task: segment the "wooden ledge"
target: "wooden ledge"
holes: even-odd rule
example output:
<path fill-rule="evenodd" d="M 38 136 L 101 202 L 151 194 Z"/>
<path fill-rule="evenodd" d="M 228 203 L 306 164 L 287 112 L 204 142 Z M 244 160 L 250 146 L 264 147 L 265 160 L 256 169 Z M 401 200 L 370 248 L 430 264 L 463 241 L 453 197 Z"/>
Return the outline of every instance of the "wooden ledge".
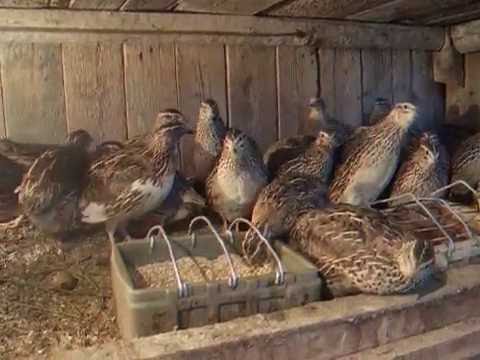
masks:
<path fill-rule="evenodd" d="M 21 41 L 45 41 L 50 42 L 102 40 L 115 41 L 126 41 L 133 38 L 189 42 L 220 42 L 232 44 L 259 44 L 275 46 L 280 45 L 328 47 L 348 48 L 377 48 L 439 50 L 444 44 L 444 29 L 439 27 L 426 27 L 368 23 L 364 22 L 282 18 L 250 16 L 166 13 L 135 13 L 88 11 L 0 9 L 0 41 L 6 42 Z"/>
<path fill-rule="evenodd" d="M 138 359 L 242 359 L 257 360 L 271 358 L 282 360 L 289 359 L 334 358 L 373 348 L 444 327 L 470 318 L 480 316 L 478 301 L 480 294 L 480 265 L 471 264 L 449 270 L 446 275 L 446 284 L 423 295 L 393 296 L 385 297 L 364 295 L 341 298 L 332 301 L 320 302 L 284 311 L 234 320 L 229 322 L 138 339 L 131 341 L 121 341 L 94 348 L 55 353 L 52 359 L 68 359 L 77 360 L 110 358 L 115 359 L 133 358 Z"/>

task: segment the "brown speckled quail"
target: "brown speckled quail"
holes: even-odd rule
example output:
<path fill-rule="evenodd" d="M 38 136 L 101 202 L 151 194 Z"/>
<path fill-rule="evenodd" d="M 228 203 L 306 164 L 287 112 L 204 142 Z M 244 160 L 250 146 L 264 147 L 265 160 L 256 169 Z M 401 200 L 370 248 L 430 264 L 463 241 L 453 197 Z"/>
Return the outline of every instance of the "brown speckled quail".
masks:
<path fill-rule="evenodd" d="M 222 150 L 223 142 L 227 131 L 224 123 L 221 119 L 217 103 L 212 99 L 207 99 L 201 102 L 199 111 L 198 120 L 196 127 L 193 158 L 195 169 L 195 179 L 198 184 L 203 184 L 213 168 Z"/>
<path fill-rule="evenodd" d="M 305 152 L 317 137 L 319 131 L 335 132 L 337 135 L 337 139 L 344 139 L 351 130 L 342 124 L 337 122 L 326 114 L 325 106 L 323 100 L 319 98 L 314 98 L 310 100 L 310 113 L 308 118 L 308 122 L 315 125 L 309 126 L 319 130 L 315 131 L 315 135 L 311 134 L 295 136 L 279 140 L 271 145 L 264 154 L 264 162 L 272 179 L 276 176 L 279 168 L 285 163 L 292 159 L 296 158 Z"/>
<path fill-rule="evenodd" d="M 350 138 L 344 145 L 342 151 L 341 161 L 335 172 L 329 195 L 332 202 L 337 203 L 344 203 L 369 207 L 371 202 L 375 200 L 389 184 L 397 168 L 401 151 L 408 136 L 408 131 L 415 119 L 417 111 L 415 106 L 409 103 L 398 103 L 392 110 L 385 119 L 370 127 L 362 127 L 356 130 Z"/>
<path fill-rule="evenodd" d="M 222 218 L 226 224 L 240 217 L 249 218 L 258 195 L 262 188 L 267 184 L 268 176 L 259 151 L 253 139 L 249 138 L 245 133 L 235 129 L 230 129 L 225 138 L 221 154 L 213 170 L 207 179 L 206 185 L 207 201 L 211 206 Z"/>
<path fill-rule="evenodd" d="M 129 223 L 128 230 L 131 235 L 138 238 L 145 237 L 148 231 L 152 226 L 160 224 L 165 227 L 169 227 L 183 224 L 183 220 L 189 220 L 202 213 L 206 206 L 206 200 L 194 190 L 191 179 L 187 179 L 181 174 L 177 170 L 171 191 L 159 207 L 150 212 L 143 217 L 137 220 L 133 220 Z"/>
<path fill-rule="evenodd" d="M 87 175 L 90 162 L 95 150 L 94 142 L 90 135 L 84 130 L 77 130 L 69 135 L 66 145 L 57 147 L 46 151 L 36 159 L 25 175 L 17 191 L 21 212 L 41 231 L 53 236 L 58 240 L 62 242 L 71 234 L 82 227 L 79 219 L 78 204 L 81 193 L 86 185 L 88 180 Z"/>
<path fill-rule="evenodd" d="M 448 184 L 449 174 L 449 162 L 448 153 L 436 135 L 431 133 L 423 133 L 421 137 L 416 141 L 414 141 L 408 152 L 406 160 L 402 164 L 397 172 L 392 183 L 391 198 L 406 193 L 411 193 L 419 197 L 424 197 L 428 196 L 433 192 Z M 396 204 L 403 201 L 397 200 Z M 445 194 L 439 194 L 436 196 L 442 196 Z"/>
<path fill-rule="evenodd" d="M 418 239 L 410 233 L 378 211 L 371 209 L 365 209 L 343 204 L 322 209 L 309 210 L 299 216 L 291 231 L 290 245 L 312 260 L 318 267 L 321 275 L 325 280 L 328 288 L 333 296 L 342 296 L 362 292 L 383 295 L 408 292 L 429 278 L 432 273 L 434 253 L 431 242 Z"/>
<path fill-rule="evenodd" d="M 451 183 L 456 181 L 463 180 L 478 191 L 480 186 L 480 133 L 476 133 L 467 139 L 458 146 L 452 157 L 451 166 Z M 458 186 L 450 189 L 450 196 L 453 200 L 462 201 L 471 201 L 471 195 L 465 187 Z"/>
<path fill-rule="evenodd" d="M 161 120 L 152 133 L 148 136 L 147 145 L 143 152 L 138 152 L 136 148 L 127 146 L 93 163 L 89 170 L 89 184 L 82 196 L 82 220 L 86 223 L 105 223 L 107 232 L 110 240 L 115 243 L 115 232 L 117 228 L 129 239 L 126 227 L 130 219 L 138 218 L 160 206 L 172 189 L 176 171 L 177 147 L 182 136 L 193 132 L 186 128 L 183 115 L 176 110 L 168 109 L 160 113 Z"/>
<path fill-rule="evenodd" d="M 256 227 L 265 232 L 267 240 L 281 237 L 288 233 L 300 210 L 322 207 L 327 203 L 328 182 L 333 170 L 334 154 L 337 142 L 334 132 L 320 131 L 316 139 L 303 154 L 283 164 L 272 182 L 261 191 L 253 209 L 251 221 Z M 260 242 L 253 230 L 249 230 L 242 243 L 243 256 L 251 262 L 261 262 L 262 258 L 266 256 L 266 249 L 264 244 Z"/>

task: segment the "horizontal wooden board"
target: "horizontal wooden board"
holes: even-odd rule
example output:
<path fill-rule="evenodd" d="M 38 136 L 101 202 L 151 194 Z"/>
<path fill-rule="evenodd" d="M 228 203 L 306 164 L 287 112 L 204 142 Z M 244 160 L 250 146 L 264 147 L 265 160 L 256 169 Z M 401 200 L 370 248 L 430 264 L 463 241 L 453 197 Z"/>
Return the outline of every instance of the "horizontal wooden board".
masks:
<path fill-rule="evenodd" d="M 4 93 L 4 102 L 7 133 L 10 138 L 19 141 L 42 142 L 40 143 L 62 142 L 66 135 L 66 121 L 61 47 L 57 45 L 19 44 L 12 44 L 1 48 L 2 74 L 2 81 Z"/>
<path fill-rule="evenodd" d="M 74 0 L 70 4 L 70 8 L 76 9 L 105 10 L 118 10 L 125 1 L 126 0 Z"/>
<path fill-rule="evenodd" d="M 469 1 L 461 0 L 423 0 L 419 1 L 405 0 L 392 0 L 380 5 L 349 16 L 348 18 L 357 20 L 368 21 L 386 22 L 397 21 L 406 21 L 413 22 L 417 21 L 422 22 L 421 18 L 443 9 L 450 9 L 462 4 L 464 4 Z"/>
<path fill-rule="evenodd" d="M 49 3 L 49 0 L 0 0 L 0 7 L 15 8 L 43 8 L 48 7 Z"/>
<path fill-rule="evenodd" d="M 122 5 L 121 10 L 124 11 L 151 11 L 155 10 L 159 11 L 162 10 L 166 10 L 175 5 L 177 1 L 175 0 L 126 0 L 124 4 Z"/>
<path fill-rule="evenodd" d="M 307 17 L 332 18 L 342 18 L 348 15 L 355 13 L 389 2 L 391 0 L 365 0 L 361 1 L 355 0 L 324 0 L 320 1 L 316 0 L 296 0 L 292 1 L 288 1 L 284 6 L 279 6 L 268 13 L 272 15 L 286 16 Z"/>
<path fill-rule="evenodd" d="M 99 140 L 122 140 L 126 138 L 125 94 L 123 76 L 122 48 L 118 45 L 111 46 L 102 44 L 96 45 L 73 45 L 64 45 L 63 53 L 67 117 L 69 130 L 74 130 L 80 128 L 86 129 Z"/>
<path fill-rule="evenodd" d="M 162 37 L 169 40 L 182 41 L 240 43 L 261 43 L 265 45 L 291 45 L 300 46 L 304 45 L 347 48 L 390 48 L 439 50 L 443 44 L 445 31 L 441 28 L 417 27 L 339 21 L 272 18 L 249 16 L 165 13 L 161 14 L 120 12 L 116 13 L 93 11 L 78 12 L 61 10 L 54 11 L 44 10 L 12 10 L 0 9 L 0 26 L 4 31 L 1 41 L 24 41 L 28 39 L 38 41 L 84 41 L 89 39 L 102 40 L 116 40 L 123 41 L 134 38 L 143 38 L 149 35 L 153 38 Z"/>
<path fill-rule="evenodd" d="M 240 1 L 236 0 L 220 0 L 215 1 L 207 0 L 180 0 L 175 10 L 178 11 L 204 12 L 209 13 L 241 14 L 246 15 L 253 15 L 263 10 L 267 9 L 284 0 L 244 0 Z"/>

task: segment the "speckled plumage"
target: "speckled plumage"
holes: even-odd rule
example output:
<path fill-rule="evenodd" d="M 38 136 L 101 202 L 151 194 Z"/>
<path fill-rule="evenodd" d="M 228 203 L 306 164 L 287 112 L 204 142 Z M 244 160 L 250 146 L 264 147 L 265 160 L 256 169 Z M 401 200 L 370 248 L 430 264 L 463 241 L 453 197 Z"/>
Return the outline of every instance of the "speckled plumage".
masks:
<path fill-rule="evenodd" d="M 330 199 L 335 203 L 346 203 L 354 205 L 369 206 L 370 202 L 374 201 L 388 185 L 396 170 L 402 147 L 407 137 L 408 130 L 416 117 L 416 109 L 414 105 L 407 103 L 400 103 L 395 106 L 386 118 L 375 125 L 370 127 L 362 127 L 356 130 L 343 147 L 341 161 L 335 172 L 334 179 L 330 188 Z"/>
<path fill-rule="evenodd" d="M 317 266 L 329 289 L 334 296 L 339 296 L 363 292 L 383 295 L 406 292 L 414 288 L 431 273 L 434 253 L 432 244 L 428 241 L 419 240 L 376 210 L 364 209 L 348 205 L 337 205 L 337 206 L 307 211 L 298 218 L 291 232 L 290 244 L 313 261 Z"/>
<path fill-rule="evenodd" d="M 45 152 L 37 158 L 24 176 L 21 184 L 18 189 L 19 204 L 22 212 L 40 230 L 49 234 L 59 237 L 59 240 L 65 240 L 63 237 L 80 228 L 78 205 L 79 197 L 87 182 L 87 173 L 91 158 L 94 151 L 93 140 L 87 132 L 80 130 L 70 134 L 66 145 L 56 147 Z"/>
<path fill-rule="evenodd" d="M 217 103 L 212 99 L 207 99 L 201 102 L 199 112 L 195 135 L 193 159 L 195 170 L 195 180 L 203 184 L 215 165 L 216 161 L 222 150 L 223 141 L 227 132 L 225 125 L 222 120 L 219 111 Z"/>
<path fill-rule="evenodd" d="M 207 179 L 206 186 L 207 199 L 212 208 L 226 221 L 230 222 L 239 217 L 249 218 L 259 192 L 267 184 L 268 176 L 262 160 L 261 155 L 254 141 L 245 134 L 235 129 L 230 129 L 225 138 L 221 154 L 213 170 Z"/>
<path fill-rule="evenodd" d="M 452 183 L 459 180 L 463 180 L 476 189 L 478 189 L 480 182 L 480 133 L 477 133 L 467 139 L 459 145 L 452 157 L 451 166 L 451 181 Z M 468 190 L 459 186 L 450 190 L 450 194 L 454 197 L 464 197 L 468 195 Z"/>
<path fill-rule="evenodd" d="M 29 143 L 17 142 L 7 139 L 0 139 L 0 154 L 9 159 L 19 164 L 28 168 L 32 165 L 35 160 L 47 150 L 52 150 L 58 147 L 60 145 L 48 144 L 37 144 Z"/>
<path fill-rule="evenodd" d="M 438 189 L 447 185 L 449 176 L 449 162 L 448 153 L 436 135 L 429 133 L 424 133 L 418 140 L 414 142 L 408 152 L 407 157 L 398 170 L 392 183 L 391 197 L 397 196 L 407 193 L 411 193 L 419 197 L 424 197 L 429 195 Z M 445 194 L 439 194 L 436 196 L 442 196 Z"/>
<path fill-rule="evenodd" d="M 177 111 L 168 109 L 159 114 L 164 119 L 149 136 L 147 146 L 132 147 L 127 146 L 93 163 L 89 171 L 90 182 L 82 197 L 82 221 L 89 223 L 105 223 L 111 241 L 114 241 L 115 229 L 124 230 L 130 219 L 137 218 L 158 207 L 168 195 L 173 185 L 176 169 L 176 154 L 179 141 L 184 134 L 192 132 L 185 127 L 182 114 Z"/>

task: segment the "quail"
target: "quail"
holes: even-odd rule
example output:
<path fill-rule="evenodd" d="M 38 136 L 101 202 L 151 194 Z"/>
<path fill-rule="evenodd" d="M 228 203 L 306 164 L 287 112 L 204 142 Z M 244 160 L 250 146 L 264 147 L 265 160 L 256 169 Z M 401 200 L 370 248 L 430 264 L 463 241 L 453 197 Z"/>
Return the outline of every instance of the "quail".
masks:
<path fill-rule="evenodd" d="M 356 130 L 343 146 L 340 163 L 335 172 L 329 193 L 331 201 L 335 203 L 341 203 L 369 207 L 371 202 L 375 200 L 389 184 L 397 168 L 401 151 L 408 137 L 408 131 L 415 119 L 417 114 L 416 107 L 409 103 L 398 103 L 384 119 L 371 127 L 361 127 Z"/>
<path fill-rule="evenodd" d="M 126 230 L 129 220 L 138 218 L 160 206 L 172 189 L 176 171 L 177 147 L 182 136 L 193 132 L 186 127 L 183 115 L 176 110 L 168 109 L 159 114 L 160 121 L 146 140 L 146 145 L 140 153 L 135 146 L 131 147 L 127 146 L 93 163 L 89 170 L 89 184 L 83 193 L 81 202 L 82 210 L 82 221 L 86 223 L 105 223 L 107 233 L 111 242 L 116 242 L 115 236 L 117 228 L 128 240 L 129 236 Z"/>
<path fill-rule="evenodd" d="M 316 264 L 331 294 L 335 297 L 359 293 L 368 293 L 382 295 L 410 292 L 428 279 L 433 271 L 434 250 L 431 241 L 417 239 L 413 234 L 405 230 L 397 223 L 389 221 L 388 217 L 376 210 L 343 204 L 320 209 L 307 210 L 298 217 L 290 233 L 290 244 Z"/>

